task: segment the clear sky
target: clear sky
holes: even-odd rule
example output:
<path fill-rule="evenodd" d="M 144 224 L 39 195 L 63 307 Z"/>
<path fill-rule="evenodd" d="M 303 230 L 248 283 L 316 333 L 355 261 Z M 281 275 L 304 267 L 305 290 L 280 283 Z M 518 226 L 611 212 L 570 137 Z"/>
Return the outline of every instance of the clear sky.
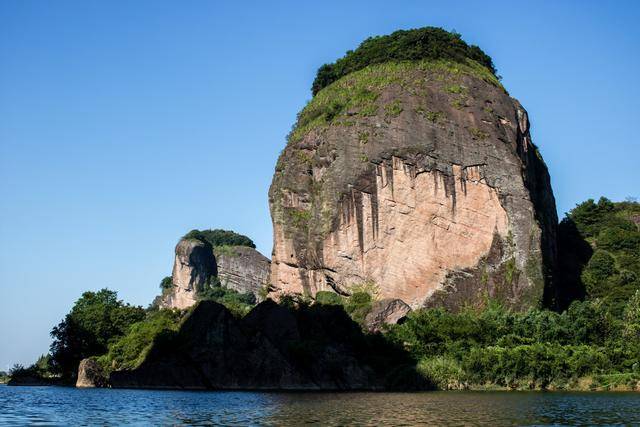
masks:
<path fill-rule="evenodd" d="M 560 216 L 580 201 L 605 195 L 615 200 L 640 195 L 639 147 L 640 1 L 565 1 L 531 2 L 495 1 L 324 1 L 320 2 L 174 1 L 58 1 L 0 0 L 0 371 L 15 362 L 30 363 L 48 350 L 50 328 L 60 320 L 83 291 L 110 287 L 127 301 L 146 306 L 157 293 L 159 280 L 171 272 L 173 248 L 179 237 L 192 228 L 228 228 L 251 236 L 264 254 L 270 255 L 272 232 L 266 196 L 277 157 L 299 109 L 308 101 L 315 72 L 321 64 L 335 60 L 368 36 L 429 25 L 459 31 L 467 42 L 480 45 L 493 59 L 506 87 L 529 110 L 533 137 L 549 166 Z"/>

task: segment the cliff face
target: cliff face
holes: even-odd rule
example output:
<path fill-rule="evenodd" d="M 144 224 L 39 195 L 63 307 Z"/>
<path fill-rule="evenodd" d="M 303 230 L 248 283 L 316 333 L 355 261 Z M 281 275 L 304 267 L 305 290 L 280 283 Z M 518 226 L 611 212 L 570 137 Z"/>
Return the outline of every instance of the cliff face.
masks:
<path fill-rule="evenodd" d="M 530 137 L 528 114 L 483 67 L 470 61 L 468 65 L 424 61 L 374 65 L 345 76 L 319 92 L 301 114 L 277 165 L 269 195 L 274 231 L 274 246 L 270 279 L 277 295 L 285 293 L 313 295 L 322 289 L 349 295 L 351 287 L 368 281 L 377 287 L 381 298 L 399 298 L 414 308 L 441 304 L 453 308 L 467 304 L 479 306 L 490 296 L 519 309 L 539 303 L 551 275 L 555 254 L 556 211 L 547 169 Z"/>
<path fill-rule="evenodd" d="M 214 248 L 218 269 L 218 278 L 222 286 L 235 290 L 240 293 L 253 293 L 257 298 L 259 293 L 269 282 L 270 268 L 270 260 L 255 249 L 245 246 L 226 246 Z"/>
<path fill-rule="evenodd" d="M 243 293 L 252 293 L 257 297 L 268 282 L 270 270 L 270 261 L 256 250 L 250 247 L 242 246 L 222 246 L 214 248 L 209 244 L 196 239 L 190 239 L 184 238 L 178 243 L 175 249 L 175 256 L 172 274 L 172 287 L 169 292 L 160 297 L 159 306 L 166 308 L 173 308 L 184 309 L 192 306 L 198 301 L 198 294 L 213 283 L 216 277 L 222 286 Z"/>
<path fill-rule="evenodd" d="M 176 246 L 174 264 L 172 272 L 172 279 L 173 287 L 170 293 L 163 299 L 162 306 L 169 308 L 185 309 L 195 304 L 197 299 L 197 292 L 201 291 L 213 276 L 217 275 L 217 267 L 215 258 L 211 246 L 196 239 L 182 239 Z"/>

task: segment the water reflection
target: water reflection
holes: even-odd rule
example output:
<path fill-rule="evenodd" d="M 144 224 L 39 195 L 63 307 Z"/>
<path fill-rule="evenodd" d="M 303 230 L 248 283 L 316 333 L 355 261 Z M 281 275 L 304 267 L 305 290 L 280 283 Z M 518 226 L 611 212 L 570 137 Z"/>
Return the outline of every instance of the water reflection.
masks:
<path fill-rule="evenodd" d="M 53 387 L 0 387 L 0 425 L 32 424 L 45 425 L 119 425 L 123 424 L 190 425 L 299 425 L 303 424 L 376 426 L 381 425 L 409 426 L 418 425 L 550 425 L 640 424 L 640 393 L 552 393 L 530 392 L 445 392 L 405 393 L 284 393 L 151 391 L 141 390 L 83 390 Z"/>

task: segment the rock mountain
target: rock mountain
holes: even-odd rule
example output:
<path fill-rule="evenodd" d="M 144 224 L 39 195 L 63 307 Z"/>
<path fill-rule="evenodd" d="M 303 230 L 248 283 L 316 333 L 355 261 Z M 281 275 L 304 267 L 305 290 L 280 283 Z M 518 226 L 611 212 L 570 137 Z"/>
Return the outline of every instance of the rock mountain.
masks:
<path fill-rule="evenodd" d="M 159 306 L 166 308 L 173 308 L 184 309 L 192 306 L 197 302 L 199 293 L 216 281 L 226 288 L 234 290 L 240 293 L 252 293 L 259 299 L 261 290 L 268 284 L 270 268 L 270 261 L 254 248 L 246 245 L 226 245 L 214 246 L 206 240 L 190 237 L 184 237 L 176 244 L 174 262 L 171 279 L 173 285 L 159 299 Z"/>
<path fill-rule="evenodd" d="M 368 284 L 376 289 L 380 298 L 400 299 L 413 308 L 440 305 L 455 309 L 464 305 L 481 306 L 490 297 L 519 310 L 535 305 L 550 294 L 555 258 L 556 209 L 547 168 L 531 139 L 529 115 L 519 102 L 508 94 L 490 68 L 469 57 L 461 59 L 428 59 L 374 63 L 344 74 L 317 92 L 300 114 L 278 161 L 268 197 L 275 235 L 271 271 L 272 295 L 293 294 L 313 296 L 319 291 L 329 291 L 348 296 L 354 287 Z M 350 55 L 357 55 L 362 47 L 336 63 L 344 71 Z"/>
<path fill-rule="evenodd" d="M 117 370 L 100 380 L 113 387 L 135 387 L 204 389 L 377 390 L 430 388 L 405 350 L 390 344 L 379 334 L 365 333 L 383 330 L 386 324 L 400 322 L 413 309 L 440 305 L 455 310 L 464 307 L 482 307 L 491 298 L 515 309 L 523 309 L 556 299 L 552 282 L 556 257 L 556 209 L 547 168 L 531 138 L 528 113 L 501 85 L 490 58 L 476 46 L 468 46 L 459 36 L 439 29 L 423 28 L 369 39 L 335 63 L 321 66 L 313 86 L 313 98 L 301 112 L 278 161 L 269 194 L 274 236 L 272 262 L 258 253 L 248 237 L 224 230 L 193 230 L 177 243 L 171 281 L 160 300 L 160 306 L 184 309 L 193 305 L 212 284 L 259 296 L 262 288 L 282 304 L 266 299 L 242 315 L 204 297 L 174 330 L 164 330 L 145 350 L 144 360 L 131 369 Z M 101 374 L 96 362 L 84 361 L 81 365 L 78 386 L 91 386 Z M 366 314 L 353 307 L 350 318 L 336 293 L 356 302 L 366 296 Z"/>

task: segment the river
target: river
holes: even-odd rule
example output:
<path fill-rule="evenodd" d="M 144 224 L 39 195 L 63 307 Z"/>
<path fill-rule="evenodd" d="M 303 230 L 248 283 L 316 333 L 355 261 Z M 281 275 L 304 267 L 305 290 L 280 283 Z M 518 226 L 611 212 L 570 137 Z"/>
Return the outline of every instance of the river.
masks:
<path fill-rule="evenodd" d="M 640 393 L 625 393 L 505 392 L 434 392 L 412 393 L 318 393 L 214 392 L 141 390 L 81 389 L 58 387 L 16 387 L 0 386 L 0 425 L 120 425 L 125 424 L 152 425 L 272 425 L 276 426 L 309 424 L 324 425 L 405 425 L 574 425 L 640 425 Z"/>

